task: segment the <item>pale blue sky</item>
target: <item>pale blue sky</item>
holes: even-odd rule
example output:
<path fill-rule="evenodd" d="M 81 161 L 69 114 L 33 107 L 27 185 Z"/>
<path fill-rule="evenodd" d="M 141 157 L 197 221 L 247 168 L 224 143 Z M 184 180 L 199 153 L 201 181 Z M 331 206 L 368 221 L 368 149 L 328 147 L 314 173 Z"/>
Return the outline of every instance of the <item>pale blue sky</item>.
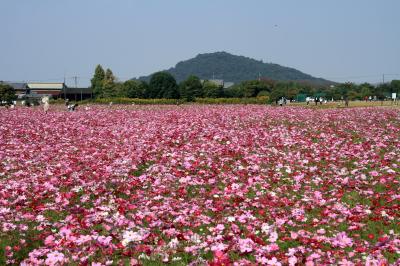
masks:
<path fill-rule="evenodd" d="M 223 51 L 296 68 L 311 75 L 336 81 L 381 82 L 383 73 L 397 75 L 386 75 L 386 79 L 400 78 L 400 0 L 394 0 L 206 0 L 112 0 L 0 0 L 0 80 L 19 81 L 26 80 L 49 81 L 62 81 L 62 77 L 80 76 L 79 85 L 87 85 L 97 63 L 109 68 L 122 80 L 147 74 L 173 66 L 179 61 L 191 58 L 200 53 Z M 67 79 L 67 83 L 72 83 L 72 79 Z"/>

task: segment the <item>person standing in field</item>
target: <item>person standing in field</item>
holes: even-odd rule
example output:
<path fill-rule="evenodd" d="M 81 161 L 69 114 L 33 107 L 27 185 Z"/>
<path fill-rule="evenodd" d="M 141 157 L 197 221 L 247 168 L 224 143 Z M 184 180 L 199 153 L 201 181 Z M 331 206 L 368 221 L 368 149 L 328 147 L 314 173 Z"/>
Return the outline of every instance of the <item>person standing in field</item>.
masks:
<path fill-rule="evenodd" d="M 49 98 L 50 97 L 46 96 L 42 98 L 42 103 L 44 103 L 43 108 L 44 112 L 47 113 L 49 109 Z"/>
<path fill-rule="evenodd" d="M 349 107 L 349 100 L 346 96 L 345 101 L 345 107 Z"/>

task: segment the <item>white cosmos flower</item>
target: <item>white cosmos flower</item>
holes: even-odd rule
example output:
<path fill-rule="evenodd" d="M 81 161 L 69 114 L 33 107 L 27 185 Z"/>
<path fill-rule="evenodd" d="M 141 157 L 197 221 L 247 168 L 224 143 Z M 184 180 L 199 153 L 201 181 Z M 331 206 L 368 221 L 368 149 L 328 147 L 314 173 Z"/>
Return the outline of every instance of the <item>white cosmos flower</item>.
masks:
<path fill-rule="evenodd" d="M 271 226 L 269 224 L 265 223 L 263 223 L 261 227 L 261 232 L 265 234 L 269 234 L 269 232 L 271 228 Z"/>

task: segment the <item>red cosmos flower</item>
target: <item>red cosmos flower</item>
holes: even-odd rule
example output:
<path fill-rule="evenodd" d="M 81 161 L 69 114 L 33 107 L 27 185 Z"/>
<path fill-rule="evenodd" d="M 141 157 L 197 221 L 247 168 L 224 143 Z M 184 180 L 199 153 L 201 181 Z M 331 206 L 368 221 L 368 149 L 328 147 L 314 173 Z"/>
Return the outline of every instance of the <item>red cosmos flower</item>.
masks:
<path fill-rule="evenodd" d="M 209 264 L 212 266 L 226 266 L 231 265 L 231 262 L 229 256 L 225 253 L 221 251 L 218 250 L 214 252 L 214 260 Z"/>
<path fill-rule="evenodd" d="M 128 257 L 132 255 L 132 251 L 130 250 L 125 250 L 122 252 L 122 256 L 123 255 Z"/>
<path fill-rule="evenodd" d="M 196 210 L 194 213 L 194 215 L 198 216 L 203 212 L 200 210 Z"/>
<path fill-rule="evenodd" d="M 119 249 L 123 249 L 126 247 L 120 242 L 115 246 Z"/>
<path fill-rule="evenodd" d="M 120 205 L 118 208 L 118 212 L 122 214 L 125 214 L 126 208 L 125 210 L 125 206 Z"/>
<path fill-rule="evenodd" d="M 389 238 L 385 236 L 386 237 L 379 237 L 378 240 L 380 242 L 386 242 L 390 239 Z"/>
<path fill-rule="evenodd" d="M 249 234 L 248 237 L 249 238 L 255 242 L 256 243 L 260 245 L 264 245 L 266 244 L 262 238 L 258 237 L 257 236 L 253 234 Z"/>
<path fill-rule="evenodd" d="M 356 252 L 361 253 L 365 252 L 367 249 L 368 248 L 364 247 L 358 246 L 360 247 L 356 247 L 355 250 Z"/>
<path fill-rule="evenodd" d="M 369 233 L 367 237 L 372 240 L 373 239 L 375 238 L 375 235 L 371 233 L 370 235 Z"/>

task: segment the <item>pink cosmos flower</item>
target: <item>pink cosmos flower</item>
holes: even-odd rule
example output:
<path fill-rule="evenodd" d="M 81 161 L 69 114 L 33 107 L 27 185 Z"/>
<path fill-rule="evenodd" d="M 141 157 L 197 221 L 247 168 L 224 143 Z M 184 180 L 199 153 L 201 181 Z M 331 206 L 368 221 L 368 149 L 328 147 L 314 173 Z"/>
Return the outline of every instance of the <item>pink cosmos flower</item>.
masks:
<path fill-rule="evenodd" d="M 376 177 L 380 174 L 378 172 L 374 170 L 373 172 L 372 170 L 369 174 L 374 177 Z"/>
<path fill-rule="evenodd" d="M 288 260 L 289 266 L 295 266 L 298 261 L 296 257 L 295 256 L 291 256 L 291 258 L 290 256 Z"/>
<path fill-rule="evenodd" d="M 268 240 L 270 242 L 276 242 L 278 238 L 278 235 L 276 231 L 272 231 L 274 232 L 271 232 L 269 237 Z"/>
<path fill-rule="evenodd" d="M 332 245 L 335 246 L 343 248 L 347 247 L 351 247 L 353 244 L 353 242 L 351 238 L 349 238 L 345 232 L 341 232 L 336 235 L 336 236 L 332 241 Z"/>
<path fill-rule="evenodd" d="M 48 253 L 45 261 L 46 265 L 50 265 L 51 266 L 59 264 L 63 264 L 65 262 L 65 258 L 64 254 L 57 251 L 53 251 L 55 252 Z"/>
<path fill-rule="evenodd" d="M 273 257 L 273 258 L 267 261 L 267 265 L 272 266 L 281 266 L 282 264 L 278 261 L 276 257 Z"/>
<path fill-rule="evenodd" d="M 52 235 L 48 235 L 50 236 L 47 236 L 44 242 L 44 243 L 46 246 L 50 246 L 54 245 L 54 243 L 55 237 Z"/>
<path fill-rule="evenodd" d="M 297 233 L 292 231 L 293 232 L 290 232 L 292 240 L 293 239 L 297 239 L 298 238 L 298 234 Z"/>
<path fill-rule="evenodd" d="M 247 239 L 239 239 L 238 243 L 240 252 L 242 253 L 251 252 L 253 249 L 254 242 L 250 239 L 246 238 Z"/>

